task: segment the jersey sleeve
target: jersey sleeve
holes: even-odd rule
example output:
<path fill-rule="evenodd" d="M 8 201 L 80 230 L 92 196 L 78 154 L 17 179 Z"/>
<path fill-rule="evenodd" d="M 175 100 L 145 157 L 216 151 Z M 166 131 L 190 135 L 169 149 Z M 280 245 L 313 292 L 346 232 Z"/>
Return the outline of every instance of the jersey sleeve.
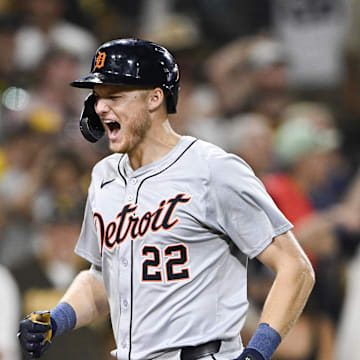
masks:
<path fill-rule="evenodd" d="M 229 237 L 236 246 L 245 254 L 251 258 L 255 257 L 267 247 L 271 242 L 273 238 L 291 229 L 292 225 L 285 217 L 278 208 L 266 190 L 260 179 L 256 177 L 254 173 L 247 163 L 236 155 L 220 152 L 209 160 L 210 176 L 206 214 L 206 218 L 215 229 Z"/>
<path fill-rule="evenodd" d="M 75 253 L 88 261 L 92 264 L 99 266 L 101 266 L 101 259 L 98 238 L 94 221 L 93 213 L 91 204 L 92 202 L 92 197 L 91 186 L 90 186 L 87 200 L 85 210 L 84 217 L 81 230 L 80 235 L 75 248 Z"/>

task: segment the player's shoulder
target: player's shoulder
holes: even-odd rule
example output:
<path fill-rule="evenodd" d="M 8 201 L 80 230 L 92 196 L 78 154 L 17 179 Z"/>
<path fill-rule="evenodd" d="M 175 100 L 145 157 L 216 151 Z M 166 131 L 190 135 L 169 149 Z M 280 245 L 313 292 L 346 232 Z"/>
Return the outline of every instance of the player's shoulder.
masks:
<path fill-rule="evenodd" d="M 99 177 L 114 175 L 116 175 L 118 171 L 118 165 L 121 159 L 124 155 L 119 153 L 116 153 L 109 155 L 97 162 L 93 168 L 92 172 L 92 176 L 95 177 L 101 176 Z"/>
<path fill-rule="evenodd" d="M 215 144 L 202 140 L 198 140 L 196 144 L 198 152 L 197 150 L 196 152 L 203 162 L 206 163 L 210 171 L 211 172 L 219 175 L 227 169 L 232 170 L 242 170 L 247 171 L 251 170 L 249 166 L 242 158 L 235 154 L 230 152 Z"/>
<path fill-rule="evenodd" d="M 196 152 L 200 158 L 205 161 L 209 163 L 215 164 L 219 162 L 223 161 L 227 159 L 234 159 L 241 160 L 238 156 L 234 154 L 229 152 L 221 147 L 213 143 L 203 140 L 199 139 L 196 143 Z"/>
<path fill-rule="evenodd" d="M 198 156 L 204 160 L 210 160 L 219 157 L 223 156 L 227 156 L 228 152 L 219 146 L 207 141 L 201 139 L 197 139 L 195 146 L 197 156 Z"/>

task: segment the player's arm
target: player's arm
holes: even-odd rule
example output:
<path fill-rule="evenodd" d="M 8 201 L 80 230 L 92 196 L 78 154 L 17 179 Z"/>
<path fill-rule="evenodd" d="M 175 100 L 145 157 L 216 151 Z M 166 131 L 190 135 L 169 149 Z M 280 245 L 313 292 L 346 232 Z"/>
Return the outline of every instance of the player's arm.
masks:
<path fill-rule="evenodd" d="M 313 269 L 307 257 L 291 232 L 288 232 L 274 238 L 272 243 L 262 252 L 256 258 L 275 272 L 275 278 L 264 305 L 260 320 L 260 325 L 245 350 L 239 359 L 247 359 L 266 360 L 270 359 L 277 347 L 301 314 L 314 284 L 315 279 Z M 247 350 L 249 354 L 245 355 Z"/>
<path fill-rule="evenodd" d="M 30 357 L 39 358 L 46 350 L 54 337 L 72 329 L 84 326 L 92 322 L 100 316 L 109 312 L 109 307 L 104 285 L 100 278 L 101 274 L 98 276 L 93 268 L 89 270 L 80 272 L 74 280 L 57 306 L 51 310 L 32 313 L 20 322 L 20 327 L 18 335 L 20 343 L 23 349 Z"/>
<path fill-rule="evenodd" d="M 108 301 L 103 282 L 95 275 L 93 269 L 80 272 L 70 286 L 61 300 L 60 303 L 64 302 L 68 304 L 73 308 L 76 315 L 76 323 L 75 328 L 81 327 L 89 324 L 101 316 L 109 312 L 109 308 Z"/>
<path fill-rule="evenodd" d="M 299 317 L 304 307 L 312 289 L 315 281 L 315 277 L 313 269 L 307 257 L 295 238 L 291 231 L 286 233 L 275 238 L 271 244 L 260 254 L 257 257 L 261 262 L 273 270 L 276 275 L 272 286 L 264 305 L 260 321 L 267 323 L 277 330 L 283 339 Z"/>

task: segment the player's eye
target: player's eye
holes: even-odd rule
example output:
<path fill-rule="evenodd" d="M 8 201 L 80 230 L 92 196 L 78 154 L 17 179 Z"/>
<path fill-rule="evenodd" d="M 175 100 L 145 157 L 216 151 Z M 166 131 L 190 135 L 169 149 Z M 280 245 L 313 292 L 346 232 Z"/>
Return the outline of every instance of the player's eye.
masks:
<path fill-rule="evenodd" d="M 115 101 L 121 98 L 123 96 L 121 95 L 111 95 L 113 96 L 109 96 L 109 99 L 113 101 Z"/>

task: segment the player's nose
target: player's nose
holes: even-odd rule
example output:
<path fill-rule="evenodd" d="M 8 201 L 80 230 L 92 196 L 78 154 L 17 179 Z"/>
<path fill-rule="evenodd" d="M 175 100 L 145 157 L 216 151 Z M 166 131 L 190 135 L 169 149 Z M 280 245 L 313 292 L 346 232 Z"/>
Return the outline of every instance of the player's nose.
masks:
<path fill-rule="evenodd" d="M 97 98 L 95 104 L 95 110 L 97 114 L 102 114 L 107 113 L 110 109 L 107 99 L 101 98 Z"/>

